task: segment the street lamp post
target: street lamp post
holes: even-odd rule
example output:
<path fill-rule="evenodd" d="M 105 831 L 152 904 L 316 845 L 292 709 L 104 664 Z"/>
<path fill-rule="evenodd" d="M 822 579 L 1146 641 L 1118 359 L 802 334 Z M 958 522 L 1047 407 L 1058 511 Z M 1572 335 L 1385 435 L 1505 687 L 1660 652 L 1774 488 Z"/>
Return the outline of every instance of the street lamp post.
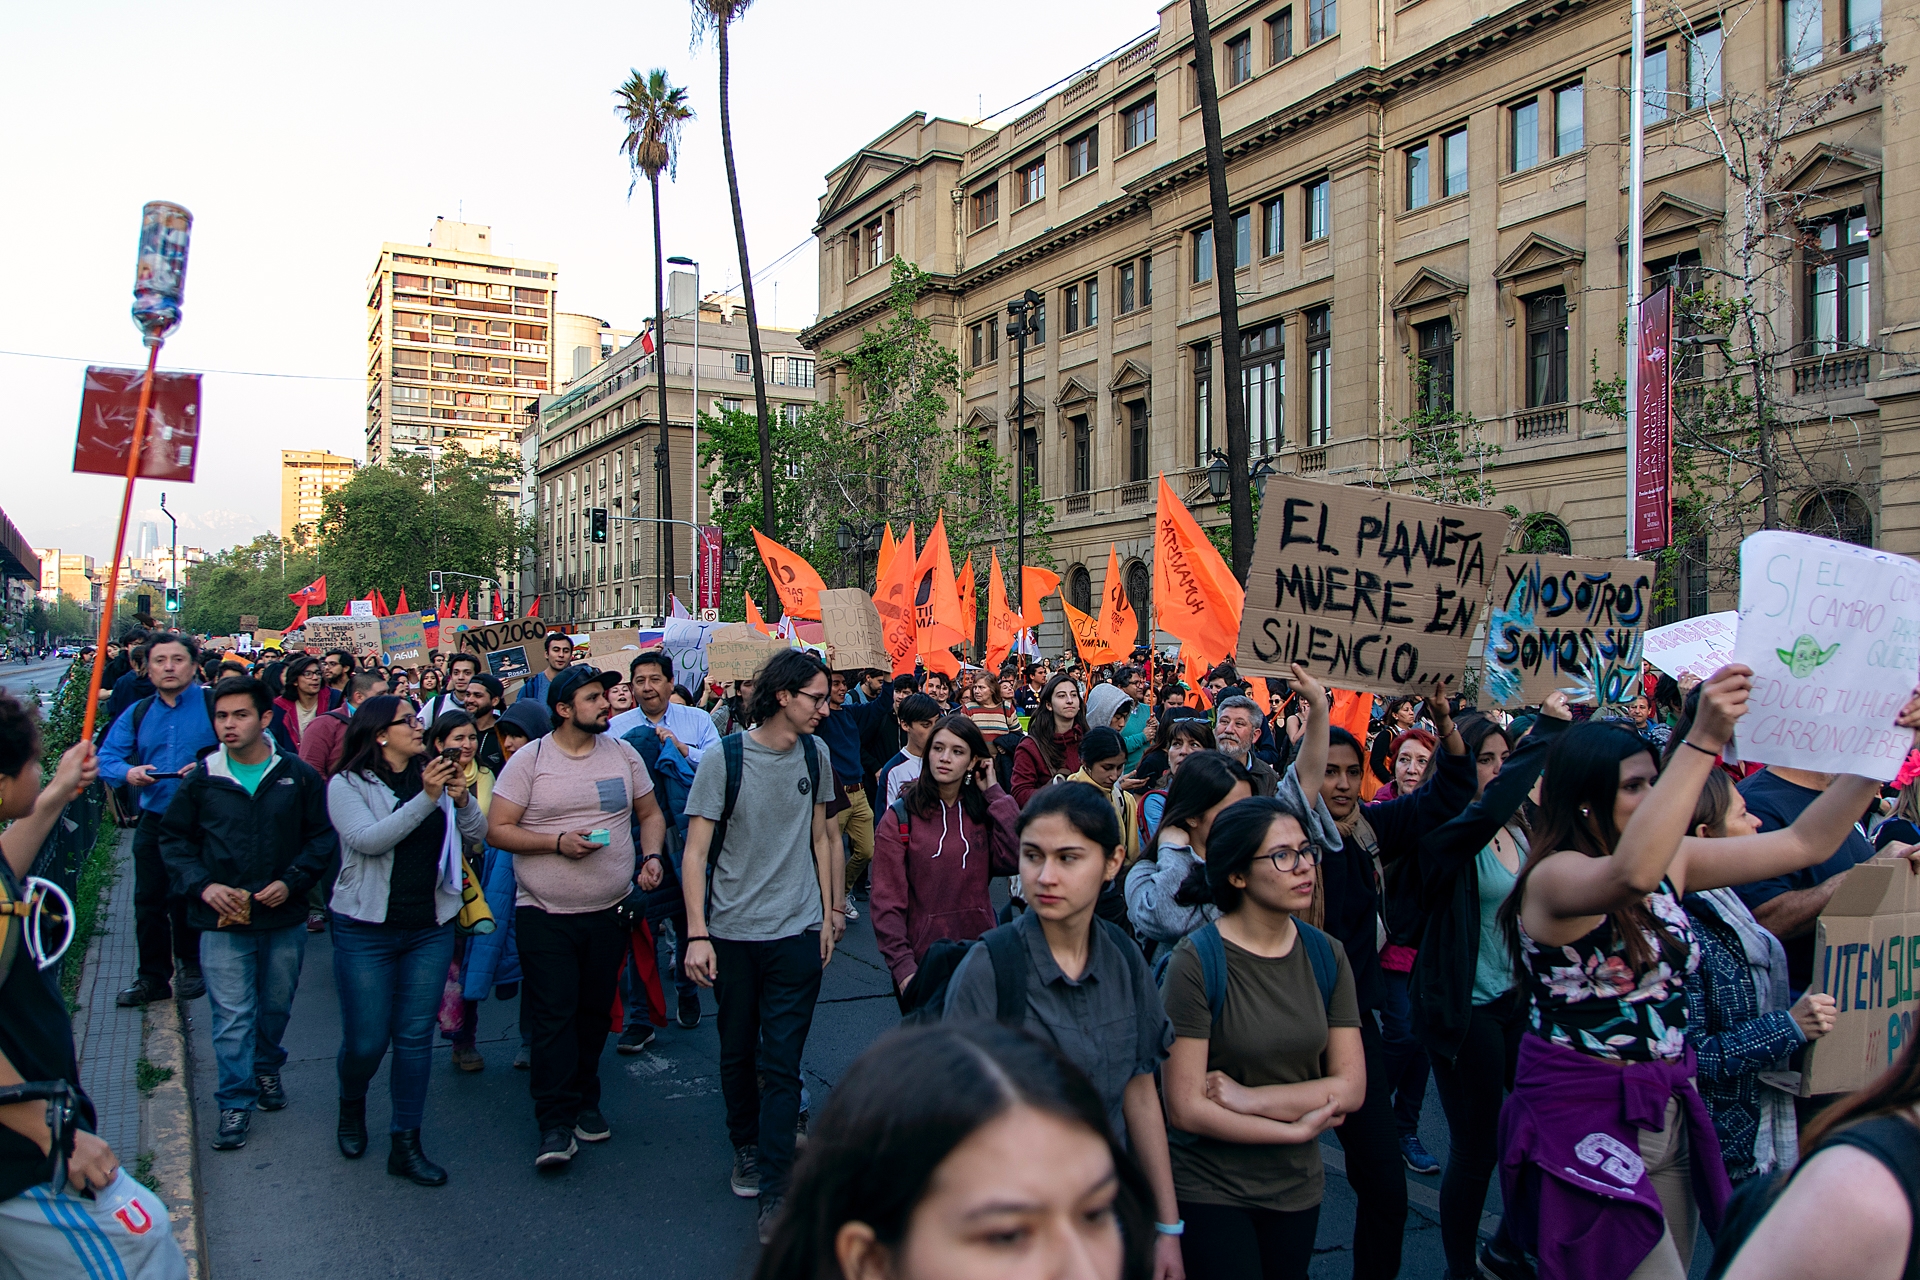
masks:
<path fill-rule="evenodd" d="M 178 565 L 177 520 L 167 506 L 165 492 L 160 495 L 160 510 L 169 519 L 172 530 L 170 545 L 169 584 L 169 594 L 178 604 L 178 582 L 177 569 Z"/>
<path fill-rule="evenodd" d="M 884 526 L 877 521 L 869 526 L 856 527 L 843 520 L 838 523 L 836 534 L 836 545 L 843 554 L 857 548 L 856 584 L 863 589 L 866 579 L 866 556 L 869 549 L 877 550 L 884 535 Z M 877 580 L 873 589 L 877 590 Z"/>
<path fill-rule="evenodd" d="M 1027 409 L 1024 364 L 1028 337 L 1032 329 L 1030 314 L 1044 303 L 1037 290 L 1027 289 L 1022 297 L 1008 304 L 1009 323 L 1006 334 L 1016 341 L 1017 386 L 1015 452 L 1016 482 L 1016 569 L 1014 610 L 1018 612 L 1024 610 L 1024 529 L 1026 476 L 1025 421 Z"/>
<path fill-rule="evenodd" d="M 676 255 L 667 259 L 670 264 L 692 267 L 694 272 L 693 343 L 692 382 L 690 512 L 695 527 L 692 554 L 694 567 L 690 579 L 690 589 L 694 598 L 689 604 L 698 614 L 700 596 L 698 575 L 701 552 L 698 511 L 698 496 L 700 489 L 700 466 L 698 452 L 698 419 L 700 408 L 699 385 L 700 350 L 699 334 L 700 290 L 700 265 L 698 261 L 684 255 Z M 661 335 L 660 359 L 665 358 L 665 334 Z"/>

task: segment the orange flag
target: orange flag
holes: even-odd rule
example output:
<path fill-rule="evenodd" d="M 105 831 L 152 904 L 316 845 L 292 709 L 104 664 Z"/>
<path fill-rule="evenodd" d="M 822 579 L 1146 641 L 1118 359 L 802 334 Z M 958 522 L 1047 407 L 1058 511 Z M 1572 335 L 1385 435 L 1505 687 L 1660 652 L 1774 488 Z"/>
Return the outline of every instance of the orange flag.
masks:
<path fill-rule="evenodd" d="M 783 612 L 799 618 L 818 620 L 821 616 L 818 593 L 826 588 L 818 574 L 805 559 L 788 548 L 766 537 L 755 528 L 753 535 Z"/>
<path fill-rule="evenodd" d="M 1102 589 L 1102 604 L 1097 626 L 1098 637 L 1107 651 L 1115 655 L 1107 661 L 1124 661 L 1131 652 L 1138 634 L 1138 619 L 1127 597 L 1115 545 L 1110 543 L 1109 561 Z"/>
<path fill-rule="evenodd" d="M 1363 745 L 1366 741 L 1370 726 L 1370 715 L 1373 702 L 1373 694 L 1334 688 L 1329 690 L 1331 723 L 1348 731 Z"/>
<path fill-rule="evenodd" d="M 1160 479 L 1155 524 L 1156 535 L 1154 595 L 1157 627 L 1181 639 L 1184 653 L 1190 653 L 1210 662 L 1222 661 L 1235 653 L 1245 596 L 1243 588 L 1162 475 Z"/>
<path fill-rule="evenodd" d="M 746 620 L 747 624 L 769 635 L 773 634 L 773 629 L 767 625 L 750 593 L 744 593 Z"/>
<path fill-rule="evenodd" d="M 1083 660 L 1093 664 L 1103 664 L 1123 661 L 1126 655 L 1112 650 L 1101 635 L 1099 622 L 1094 618 L 1078 610 L 1063 600 L 1062 605 L 1066 619 L 1080 656 Z"/>
<path fill-rule="evenodd" d="M 884 646 L 892 661 L 894 675 L 909 674 L 914 671 L 917 640 L 916 612 L 913 603 L 916 564 L 911 552 L 911 530 L 909 536 L 899 544 L 893 557 L 877 585 L 874 598 L 881 621 Z"/>
<path fill-rule="evenodd" d="M 1189 705 L 1211 709 L 1211 701 L 1204 688 L 1203 681 L 1208 665 L 1194 652 L 1182 650 L 1183 674 L 1185 682 L 1189 687 Z"/>
<path fill-rule="evenodd" d="M 1012 611 L 1006 592 L 1004 577 L 996 551 L 992 552 L 988 585 L 987 639 L 984 661 L 989 671 L 997 671 L 1010 653 L 1021 625 L 1020 617 Z"/>
<path fill-rule="evenodd" d="M 1043 599 L 1058 588 L 1060 581 L 1059 575 L 1047 569 L 1024 565 L 1021 570 L 1022 577 L 1021 612 L 1020 619 L 1024 627 L 1039 626 L 1043 620 L 1040 604 Z"/>
<path fill-rule="evenodd" d="M 948 648 L 966 641 L 944 525 L 942 515 L 937 518 L 915 566 L 913 596 L 916 620 L 917 650 L 930 670 L 940 670 L 950 675 L 957 674 L 958 666 Z"/>
<path fill-rule="evenodd" d="M 889 523 L 883 524 L 883 536 L 876 558 L 876 582 L 885 579 L 897 548 Z"/>
<path fill-rule="evenodd" d="M 961 620 L 964 624 L 965 643 L 970 653 L 977 630 L 978 611 L 973 563 L 969 554 L 956 578 L 955 588 Z"/>

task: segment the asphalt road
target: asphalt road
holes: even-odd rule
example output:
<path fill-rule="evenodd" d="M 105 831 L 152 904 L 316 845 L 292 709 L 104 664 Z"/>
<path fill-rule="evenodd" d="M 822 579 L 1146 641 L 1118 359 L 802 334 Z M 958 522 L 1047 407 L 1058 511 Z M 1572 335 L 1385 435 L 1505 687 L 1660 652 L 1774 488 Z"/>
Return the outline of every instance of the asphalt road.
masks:
<path fill-rule="evenodd" d="M 534 1271 L 585 1280 L 646 1274 L 659 1280 L 747 1276 L 756 1255 L 754 1205 L 728 1192 L 730 1158 L 717 1072 L 717 1040 L 711 1014 L 692 1032 L 670 1025 L 643 1056 L 620 1057 L 609 1047 L 602 1061 L 603 1107 L 614 1133 L 610 1142 L 588 1146 L 562 1175 L 540 1175 L 531 1164 L 537 1140 L 524 1075 L 510 1066 L 518 1041 L 515 1005 L 490 1001 L 481 1005 L 479 1046 L 488 1064 L 481 1074 L 455 1072 L 444 1041 L 437 1046 L 422 1141 L 428 1154 L 451 1172 L 445 1188 L 421 1189 L 385 1173 L 387 1099 L 384 1067 L 369 1096 L 369 1154 L 357 1163 L 340 1158 L 334 1144 L 338 1012 L 328 935 L 311 935 L 286 1041 L 288 1110 L 255 1116 L 248 1146 L 238 1151 L 199 1154 L 212 1274 L 219 1277 L 375 1277 L 521 1280 Z M 897 1012 L 864 915 L 828 969 L 804 1061 L 814 1114 L 851 1060 L 897 1022 Z M 1354 1198 L 1343 1178 L 1329 1176 L 1314 1277 L 1348 1276 Z M 1404 1276 L 1437 1276 L 1444 1272 L 1432 1207 L 1438 1179 L 1409 1179 L 1428 1204 L 1409 1215 Z M 215 1127 L 213 1061 L 204 1001 L 195 1001 L 191 1013 L 198 1130 L 204 1147 Z M 1445 1144 L 1439 1106 L 1430 1095 L 1424 1126 L 1436 1152 Z"/>
<path fill-rule="evenodd" d="M 0 688 L 22 698 L 34 687 L 49 698 L 72 660 L 67 658 L 36 662 L 23 666 L 14 661 L 0 661 Z"/>

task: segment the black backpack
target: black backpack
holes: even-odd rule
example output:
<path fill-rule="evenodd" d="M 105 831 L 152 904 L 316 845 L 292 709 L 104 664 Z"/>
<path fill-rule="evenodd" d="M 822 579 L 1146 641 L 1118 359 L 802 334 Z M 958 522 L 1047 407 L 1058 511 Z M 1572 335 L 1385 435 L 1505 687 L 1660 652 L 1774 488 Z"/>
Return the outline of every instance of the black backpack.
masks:
<path fill-rule="evenodd" d="M 729 821 L 736 808 L 744 778 L 744 730 L 725 736 L 720 743 L 725 767 L 725 795 L 722 814 L 716 822 L 709 846 L 706 866 L 709 882 L 725 845 Z M 816 803 L 821 803 L 820 779 L 821 773 L 819 754 L 821 750 L 812 735 L 799 735 L 805 750 L 810 795 Z"/>
<path fill-rule="evenodd" d="M 110 792 L 116 827 L 131 828 L 139 824 L 141 811 L 138 802 L 138 789 L 127 783 L 122 783 Z M 138 733 L 158 694 L 142 697 L 124 713 L 130 717 L 131 735 L 135 766 L 143 762 L 137 759 L 139 751 Z M 209 726 L 214 722 L 214 696 L 211 686 L 201 685 Z M 113 726 L 110 722 L 100 736 L 102 743 Z"/>
<path fill-rule="evenodd" d="M 977 942 L 984 942 L 994 975 L 996 995 L 995 1020 L 1016 1029 L 1025 1023 L 1028 1004 L 1029 970 L 1025 943 L 1015 922 L 991 928 L 977 940 L 940 939 L 931 945 L 923 958 L 902 1007 L 902 1025 L 933 1023 L 942 1020 L 949 985 L 961 962 Z M 1107 929 L 1116 945 L 1136 945 L 1114 924 L 1095 915 L 1092 927 Z"/>

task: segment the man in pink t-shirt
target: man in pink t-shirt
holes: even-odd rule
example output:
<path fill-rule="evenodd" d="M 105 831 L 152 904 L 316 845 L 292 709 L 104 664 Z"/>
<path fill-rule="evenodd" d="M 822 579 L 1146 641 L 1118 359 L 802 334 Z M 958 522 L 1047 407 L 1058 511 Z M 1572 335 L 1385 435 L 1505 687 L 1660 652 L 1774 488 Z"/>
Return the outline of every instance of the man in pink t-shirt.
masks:
<path fill-rule="evenodd" d="M 615 910 L 635 884 L 648 891 L 662 882 L 661 850 L 666 827 L 644 764 L 631 746 L 607 735 L 610 711 L 607 689 L 620 676 L 578 665 L 562 672 L 545 691 L 554 731 L 517 751 L 495 783 L 489 814 L 489 842 L 513 855 L 517 889 L 514 927 L 523 977 L 523 1023 L 530 1041 L 532 1101 L 541 1138 L 535 1162 L 540 1169 L 566 1165 L 577 1151 L 576 1139 L 597 1143 L 612 1136 L 600 1109 L 599 1059 L 607 1038 L 628 931 Z M 629 819 L 639 820 L 640 847 L 637 862 Z"/>

